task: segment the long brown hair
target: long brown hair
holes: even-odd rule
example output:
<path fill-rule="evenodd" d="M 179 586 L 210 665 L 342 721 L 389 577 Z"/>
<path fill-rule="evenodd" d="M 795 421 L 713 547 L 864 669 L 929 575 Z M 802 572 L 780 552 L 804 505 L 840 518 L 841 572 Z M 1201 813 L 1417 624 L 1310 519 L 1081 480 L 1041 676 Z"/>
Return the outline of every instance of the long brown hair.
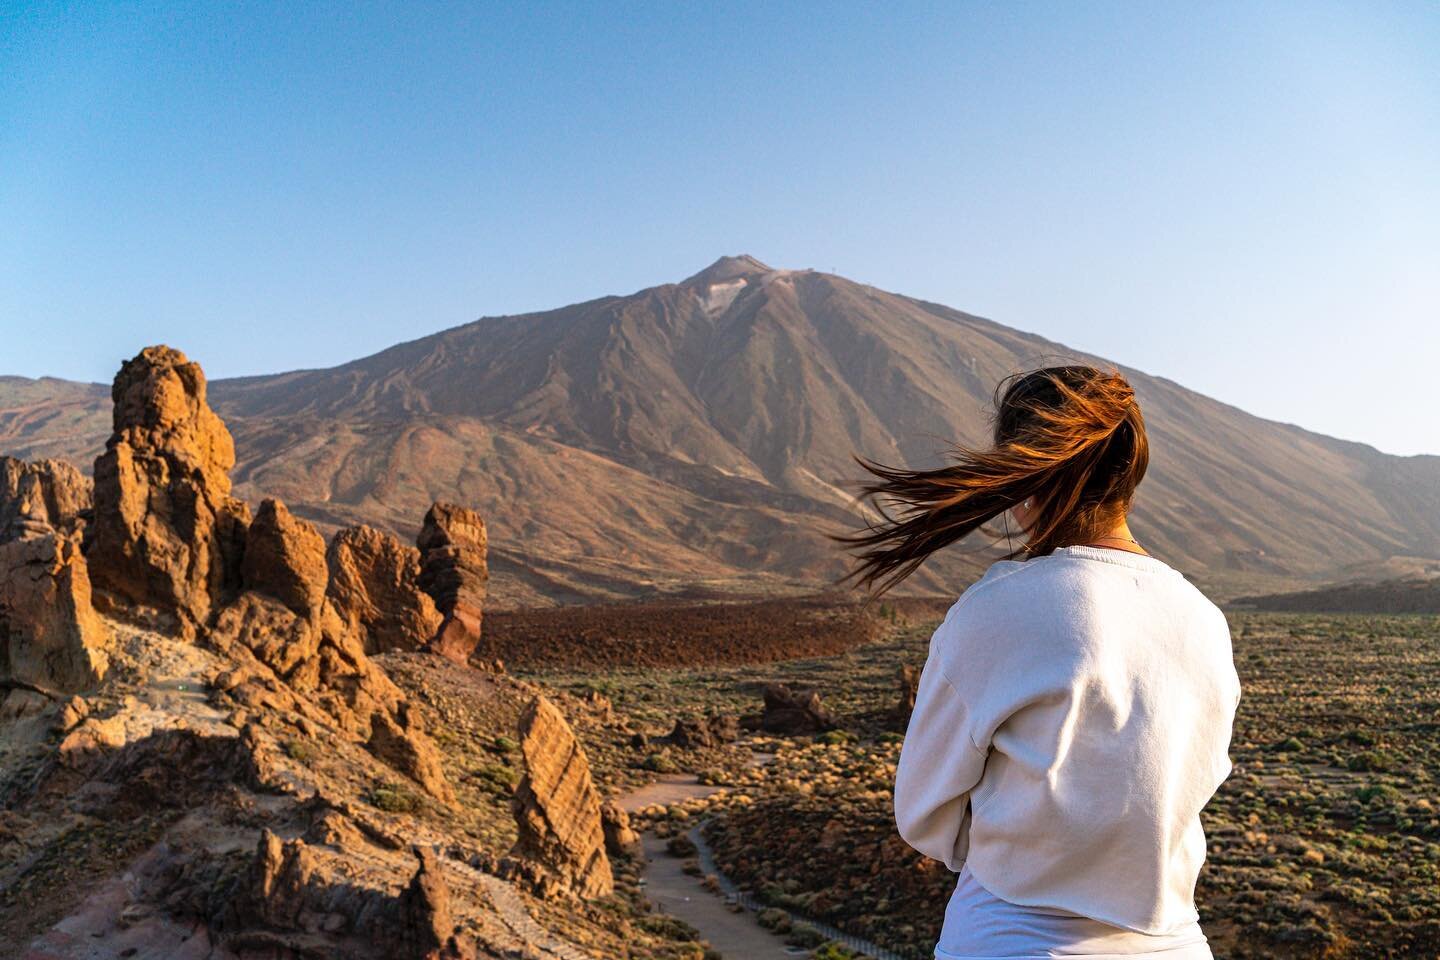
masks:
<path fill-rule="evenodd" d="M 869 502 L 880 518 L 859 533 L 835 538 L 852 549 L 857 562 L 849 577 L 879 596 L 912 574 L 933 552 L 958 541 L 1026 499 L 1034 498 L 1024 546 L 1008 556 L 1043 556 L 1058 547 L 1085 543 L 1110 531 L 1124 517 L 1148 465 L 1148 444 L 1143 418 L 1132 387 L 1118 371 L 1103 371 L 1083 365 L 1045 367 L 1005 378 L 996 389 L 993 448 L 982 451 L 956 446 L 950 466 L 919 471 L 887 466 L 857 456 L 858 462 L 878 479 L 862 487 L 862 499 Z"/>

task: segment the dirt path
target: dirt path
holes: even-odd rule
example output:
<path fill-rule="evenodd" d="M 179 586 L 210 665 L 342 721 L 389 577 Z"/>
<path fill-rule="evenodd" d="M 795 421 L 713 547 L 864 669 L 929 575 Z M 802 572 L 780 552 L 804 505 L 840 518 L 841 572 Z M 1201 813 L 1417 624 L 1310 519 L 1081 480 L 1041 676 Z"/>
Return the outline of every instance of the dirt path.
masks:
<path fill-rule="evenodd" d="M 720 896 L 703 889 L 698 878 L 683 873 L 683 860 L 668 853 L 665 841 L 648 832 L 642 838 L 648 864 L 645 872 L 647 895 L 657 908 L 684 921 L 697 930 L 702 938 L 729 960 L 779 960 L 795 956 L 787 952 L 784 941 L 758 925 L 750 911 L 731 912 Z"/>

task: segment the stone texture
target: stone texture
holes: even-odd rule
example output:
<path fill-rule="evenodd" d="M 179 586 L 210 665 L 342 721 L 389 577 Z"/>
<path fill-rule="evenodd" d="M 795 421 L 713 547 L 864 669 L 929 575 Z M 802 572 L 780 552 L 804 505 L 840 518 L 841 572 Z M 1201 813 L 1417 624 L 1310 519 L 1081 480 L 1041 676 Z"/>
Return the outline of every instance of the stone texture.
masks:
<path fill-rule="evenodd" d="M 433 599 L 444 620 L 426 649 L 465 664 L 480 640 L 483 607 L 488 581 L 486 526 L 478 513 L 449 503 L 435 502 L 426 514 L 417 542 L 421 557 L 419 584 Z"/>
<path fill-rule="evenodd" d="M 601 896 L 613 891 L 613 875 L 606 852 L 599 797 L 593 785 L 586 756 L 562 714 L 548 699 L 538 695 L 527 707 L 520 720 L 519 733 L 526 770 L 512 801 L 519 837 L 510 857 L 531 868 L 518 871 L 533 882 L 536 874 L 553 878 L 557 888 L 585 897 Z"/>
<path fill-rule="evenodd" d="M 53 529 L 67 535 L 80 531 L 91 509 L 94 483 L 71 464 L 58 460 L 41 460 L 29 463 L 7 456 L 0 456 L 0 540 L 17 539 L 29 532 L 38 532 L 40 528 Z"/>
<path fill-rule="evenodd" d="M 433 797 L 447 804 L 454 804 L 456 797 L 445 776 L 439 751 L 424 733 L 406 704 L 402 704 L 393 717 L 387 713 L 377 712 L 372 719 L 368 748 L 376 757 L 412 779 Z"/>
<path fill-rule="evenodd" d="M 674 727 L 665 739 L 674 744 L 683 748 L 712 748 L 733 742 L 738 738 L 740 731 L 739 719 L 732 715 L 711 715 L 709 716 L 684 716 L 677 718 Z"/>
<path fill-rule="evenodd" d="M 309 616 L 321 606 L 325 596 L 327 579 L 326 546 L 323 538 L 312 524 L 294 517 L 280 500 L 266 499 L 262 503 L 247 533 L 241 570 L 244 587 L 274 597 L 300 616 Z"/>
<path fill-rule="evenodd" d="M 768 732 L 785 735 L 808 734 L 827 731 L 835 728 L 836 723 L 833 717 L 823 705 L 817 692 L 813 690 L 793 688 L 783 684 L 768 684 L 763 691 L 764 709 L 760 722 L 761 728 Z"/>
<path fill-rule="evenodd" d="M 29 464 L 10 458 L 0 458 L 0 679 L 54 693 L 84 691 L 99 682 L 106 672 L 109 631 L 93 610 L 88 566 L 80 548 L 81 515 L 88 509 L 88 485 L 73 467 L 55 460 Z"/>
<path fill-rule="evenodd" d="M 641 839 L 639 834 L 632 828 L 628 814 L 612 800 L 606 800 L 601 806 L 601 821 L 607 853 L 612 857 L 633 856 L 638 851 Z"/>
<path fill-rule="evenodd" d="M 442 618 L 430 596 L 419 588 L 419 551 L 374 528 L 362 525 L 344 528 L 333 536 L 326 557 L 328 569 L 327 594 L 339 613 L 360 638 L 366 653 L 420 649 L 440 631 Z"/>
<path fill-rule="evenodd" d="M 897 703 L 892 711 L 892 727 L 903 732 L 907 728 L 916 703 L 920 671 L 917 667 L 910 665 L 902 665 L 897 673 L 898 695 Z"/>
<path fill-rule="evenodd" d="M 87 534 L 91 575 L 98 592 L 113 596 L 120 606 L 144 607 L 175 615 L 179 631 L 191 636 L 209 620 L 214 609 L 237 588 L 248 508 L 232 496 L 228 472 L 236 460 L 231 435 L 206 402 L 206 380 L 199 366 L 168 346 L 149 347 L 122 365 L 112 387 L 114 431 L 95 466 L 94 519 Z"/>
<path fill-rule="evenodd" d="M 431 849 L 416 846 L 413 850 L 419 861 L 419 868 L 400 898 L 400 954 L 417 960 L 446 960 L 475 956 L 475 951 L 461 946 L 455 938 L 456 925 L 453 917 L 450 891 L 442 870 L 439 856 Z"/>

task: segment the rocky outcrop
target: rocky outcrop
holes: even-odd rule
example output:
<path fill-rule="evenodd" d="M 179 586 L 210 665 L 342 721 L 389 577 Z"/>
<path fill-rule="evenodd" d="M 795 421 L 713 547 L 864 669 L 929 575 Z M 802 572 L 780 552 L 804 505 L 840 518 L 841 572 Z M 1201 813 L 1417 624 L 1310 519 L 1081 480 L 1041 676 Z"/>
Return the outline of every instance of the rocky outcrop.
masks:
<path fill-rule="evenodd" d="M 891 715 L 891 724 L 893 728 L 903 732 L 907 728 L 916 703 L 920 671 L 917 667 L 910 665 L 901 665 L 897 674 L 898 698 Z"/>
<path fill-rule="evenodd" d="M 585 897 L 601 896 L 613 890 L 613 875 L 606 851 L 600 801 L 593 784 L 586 756 L 562 714 L 548 699 L 538 695 L 527 707 L 520 720 L 519 733 L 526 771 L 511 801 L 519 835 L 510 860 L 519 862 L 517 874 L 527 879 L 543 893 L 566 891 Z"/>
<path fill-rule="evenodd" d="M 72 466 L 54 460 L 28 464 L 8 457 L 0 459 L 0 681 L 53 693 L 82 691 L 98 683 L 106 671 L 109 632 L 93 609 L 88 566 L 79 546 L 82 515 L 89 510 L 89 485 Z"/>
<path fill-rule="evenodd" d="M 362 525 L 344 528 L 333 536 L 326 555 L 328 570 L 327 594 L 341 616 L 360 638 L 366 653 L 420 649 L 437 635 L 443 621 L 430 595 L 419 588 L 419 551 L 374 528 Z"/>
<path fill-rule="evenodd" d="M 0 456 L 0 540 L 17 539 L 29 532 L 43 532 L 42 528 L 55 530 L 63 534 L 72 534 L 81 529 L 91 510 L 93 487 L 92 481 L 67 462 L 56 460 L 41 460 L 30 463 L 6 456 Z"/>
<path fill-rule="evenodd" d="M 432 849 L 416 846 L 414 852 L 419 861 L 419 868 L 400 898 L 400 956 L 421 960 L 461 960 L 477 955 L 472 945 L 457 940 L 449 887 L 445 879 L 438 855 Z"/>
<path fill-rule="evenodd" d="M 759 727 L 767 732 L 784 735 L 814 734 L 834 729 L 837 725 L 835 719 L 823 705 L 817 692 L 811 689 L 792 688 L 783 684 L 768 684 L 763 691 L 764 709 L 759 722 Z"/>
<path fill-rule="evenodd" d="M 607 852 L 612 858 L 636 855 L 641 842 L 640 835 L 632 828 L 628 815 L 614 800 L 606 800 L 601 806 L 601 822 Z"/>
<path fill-rule="evenodd" d="M 280 500 L 266 499 L 262 503 L 247 534 L 241 569 L 244 588 L 272 596 L 298 615 L 309 617 L 320 608 L 325 596 L 327 580 L 326 546 L 323 538 L 313 525 L 294 517 Z"/>
<path fill-rule="evenodd" d="M 199 366 L 169 347 L 155 346 L 124 363 L 113 384 L 113 433 L 95 465 L 94 520 L 87 532 L 89 563 L 97 592 L 112 596 L 120 607 L 149 608 L 174 617 L 176 630 L 189 637 L 210 620 L 211 614 L 238 586 L 244 535 L 249 517 L 244 503 L 232 497 L 228 472 L 236 460 L 231 435 L 206 402 L 206 380 Z"/>
<path fill-rule="evenodd" d="M 488 580 L 486 528 L 483 519 L 475 512 L 449 503 L 435 502 L 426 514 L 417 542 L 421 557 L 419 584 L 433 599 L 444 620 L 426 649 L 465 664 L 479 642 L 481 633 L 482 611 Z"/>
<path fill-rule="evenodd" d="M 684 716 L 677 718 L 674 728 L 664 739 L 682 748 L 712 748 L 734 742 L 739 736 L 740 726 L 738 717 L 731 715 L 709 715 L 707 716 Z"/>
<path fill-rule="evenodd" d="M 370 736 L 367 747 L 374 756 L 415 781 L 429 794 L 444 803 L 453 804 L 456 798 L 453 790 L 445 777 L 439 751 L 424 733 L 406 704 L 402 704 L 393 717 L 385 712 L 377 712 L 372 719 Z"/>

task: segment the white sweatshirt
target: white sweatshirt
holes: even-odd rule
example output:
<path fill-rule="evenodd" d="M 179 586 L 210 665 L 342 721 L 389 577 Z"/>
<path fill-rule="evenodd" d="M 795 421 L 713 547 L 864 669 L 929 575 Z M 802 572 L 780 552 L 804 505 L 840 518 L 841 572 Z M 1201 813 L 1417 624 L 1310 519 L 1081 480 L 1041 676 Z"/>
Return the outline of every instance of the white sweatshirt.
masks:
<path fill-rule="evenodd" d="M 1207 847 L 1198 814 L 1232 769 L 1227 749 L 1240 692 L 1225 615 L 1178 572 L 1154 557 L 1103 548 L 1073 545 L 1029 561 L 999 561 L 961 595 L 932 637 L 895 780 L 895 815 L 900 834 L 913 847 L 958 872 L 963 862 L 988 891 L 1011 903 L 1065 910 L 1142 933 L 1161 934 L 1198 919 L 1192 894 Z"/>

